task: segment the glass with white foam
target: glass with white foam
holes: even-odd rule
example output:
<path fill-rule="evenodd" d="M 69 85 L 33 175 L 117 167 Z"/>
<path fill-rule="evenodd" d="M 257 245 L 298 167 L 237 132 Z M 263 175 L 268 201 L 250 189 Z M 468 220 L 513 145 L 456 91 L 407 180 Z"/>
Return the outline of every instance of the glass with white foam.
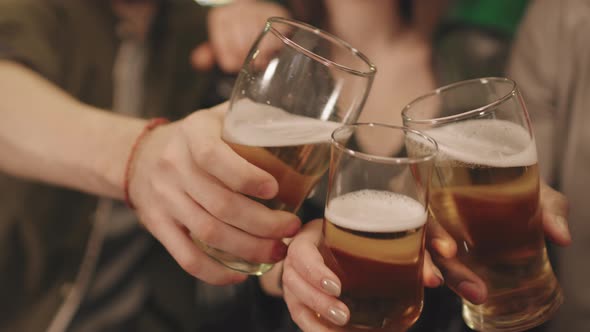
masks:
<path fill-rule="evenodd" d="M 364 329 L 391 331 L 404 331 L 414 324 L 421 312 L 423 303 L 423 286 L 422 273 L 424 261 L 424 242 L 428 208 L 429 186 L 437 145 L 432 139 L 418 132 L 406 128 L 376 124 L 355 124 L 341 127 L 333 133 L 329 177 L 329 185 L 321 240 L 319 248 L 325 263 L 340 279 L 342 290 L 340 298 L 349 308 L 351 315 L 347 330 Z M 410 140 L 422 142 L 423 148 L 419 151 L 406 150 L 405 143 Z M 388 137 L 391 141 L 384 150 L 382 137 Z"/>
<path fill-rule="evenodd" d="M 234 87 L 229 110 L 224 121 L 223 138 L 235 151 L 251 163 L 273 175 L 279 184 L 279 193 L 271 200 L 259 200 L 268 207 L 295 213 L 309 193 L 328 168 L 329 158 L 330 135 L 339 125 L 355 122 L 365 101 L 371 86 L 376 69 L 365 56 L 340 39 L 307 24 L 283 18 L 270 18 L 248 55 Z M 202 243 L 200 244 L 208 254 L 229 268 L 245 273 L 259 275 L 269 270 L 272 266 L 271 262 L 250 262 Z"/>
<path fill-rule="evenodd" d="M 459 260 L 483 280 L 488 290 L 488 301 L 478 306 L 463 300 L 463 318 L 468 326 L 479 331 L 524 331 L 545 322 L 559 307 L 563 301 L 561 290 L 548 259 L 545 246 L 540 203 L 539 171 L 534 136 L 524 102 L 513 80 L 502 78 L 483 78 L 461 82 L 438 89 L 419 98 L 407 105 L 402 113 L 404 125 L 425 132 L 437 141 L 440 150 L 435 165 L 430 204 L 433 215 L 457 241 Z M 408 148 L 420 148 L 420 143 L 416 142 Z"/>

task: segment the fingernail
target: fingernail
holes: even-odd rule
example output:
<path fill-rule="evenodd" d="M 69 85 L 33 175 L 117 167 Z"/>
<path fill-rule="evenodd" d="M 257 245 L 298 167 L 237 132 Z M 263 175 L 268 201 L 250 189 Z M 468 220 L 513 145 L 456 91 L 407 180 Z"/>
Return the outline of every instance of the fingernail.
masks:
<path fill-rule="evenodd" d="M 557 215 L 559 216 L 555 216 L 554 221 L 556 225 L 559 229 L 562 234 L 568 238 L 571 239 L 571 235 L 567 223 L 566 219 L 564 217 Z"/>
<path fill-rule="evenodd" d="M 461 296 L 474 304 L 479 304 L 483 303 L 483 294 L 480 289 L 478 285 L 474 283 L 466 281 L 462 281 L 458 286 L 458 290 Z"/>
<path fill-rule="evenodd" d="M 339 309 L 334 307 L 330 307 L 328 312 L 328 316 L 331 321 L 335 324 L 341 326 L 345 325 L 348 321 L 348 315 L 343 311 Z"/>
<path fill-rule="evenodd" d="M 329 295 L 336 296 L 336 297 L 340 295 L 341 289 L 339 285 L 335 282 L 331 280 L 327 279 L 322 279 L 321 284 L 322 289 L 326 291 Z"/>
<path fill-rule="evenodd" d="M 287 254 L 288 247 L 282 242 L 278 241 L 275 245 L 273 249 L 271 258 L 274 262 L 278 262 L 284 259 Z"/>
<path fill-rule="evenodd" d="M 433 267 L 433 273 L 437 276 L 440 281 L 440 286 L 444 285 L 444 278 L 441 272 L 437 267 Z"/>
<path fill-rule="evenodd" d="M 257 192 L 257 196 L 261 198 L 272 198 L 275 194 L 275 186 L 273 182 L 267 182 L 258 186 Z"/>

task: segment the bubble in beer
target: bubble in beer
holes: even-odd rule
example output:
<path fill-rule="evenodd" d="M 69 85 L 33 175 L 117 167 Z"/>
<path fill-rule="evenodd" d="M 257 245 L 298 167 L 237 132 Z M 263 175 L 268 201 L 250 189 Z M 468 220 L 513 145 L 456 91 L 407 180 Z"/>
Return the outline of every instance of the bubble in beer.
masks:
<path fill-rule="evenodd" d="M 428 135 L 437 141 L 439 145 L 439 160 L 449 159 L 475 165 L 491 167 L 506 167 L 529 166 L 538 162 L 534 140 L 526 129 L 519 125 L 508 121 L 495 119 L 482 119 L 459 122 L 445 125 L 424 131 Z"/>
<path fill-rule="evenodd" d="M 248 99 L 242 99 L 234 104 L 224 123 L 223 139 L 229 142 L 249 146 L 273 147 L 323 143 L 330 141 L 332 132 L 341 125 L 340 123 L 311 118 L 292 114 L 276 107 L 254 102 Z"/>
<path fill-rule="evenodd" d="M 427 219 L 427 213 L 425 208 L 422 204 L 410 197 L 400 194 L 386 191 L 374 190 L 360 190 L 343 195 L 335 198 L 330 201 L 325 212 L 326 218 L 336 225 L 345 228 L 358 231 L 379 233 L 394 232 L 400 232 L 413 229 L 417 229 L 425 224 Z"/>

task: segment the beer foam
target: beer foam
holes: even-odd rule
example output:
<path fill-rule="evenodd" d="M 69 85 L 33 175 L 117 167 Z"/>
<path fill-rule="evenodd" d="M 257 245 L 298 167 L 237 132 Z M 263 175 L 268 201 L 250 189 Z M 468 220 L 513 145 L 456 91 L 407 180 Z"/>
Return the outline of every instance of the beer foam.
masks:
<path fill-rule="evenodd" d="M 229 142 L 250 146 L 273 147 L 323 143 L 330 141 L 332 132 L 341 125 L 340 123 L 316 119 L 292 114 L 276 107 L 251 101 L 247 99 L 242 99 L 234 104 L 224 123 L 223 139 Z"/>
<path fill-rule="evenodd" d="M 391 232 L 400 232 L 418 228 L 425 224 L 427 220 L 427 212 L 422 204 L 410 197 L 392 192 L 376 190 L 360 190 L 343 195 L 331 200 L 328 205 L 325 212 L 325 217 L 334 224 L 341 227 L 357 231 L 380 233 Z"/>
<path fill-rule="evenodd" d="M 524 127 L 506 120 L 488 119 L 472 120 L 455 123 L 423 131 L 437 141 L 439 148 L 439 159 L 453 159 L 461 162 L 491 167 L 506 167 L 529 166 L 537 163 L 537 156 L 535 142 Z"/>

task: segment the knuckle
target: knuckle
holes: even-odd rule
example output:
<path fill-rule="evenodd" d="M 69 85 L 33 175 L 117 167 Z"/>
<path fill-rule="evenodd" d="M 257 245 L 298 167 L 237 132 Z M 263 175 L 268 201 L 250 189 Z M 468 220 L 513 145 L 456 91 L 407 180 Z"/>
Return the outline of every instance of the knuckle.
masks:
<path fill-rule="evenodd" d="M 159 156 L 156 161 L 156 166 L 158 170 L 165 173 L 177 171 L 177 163 L 174 156 L 170 153 L 166 151 L 166 152 Z"/>
<path fill-rule="evenodd" d="M 310 301 L 309 306 L 311 308 L 315 311 L 318 312 L 322 312 L 324 308 L 325 308 L 329 307 L 322 302 L 321 293 L 318 293 L 318 296 L 312 296 L 309 301 Z"/>
<path fill-rule="evenodd" d="M 284 287 L 291 289 L 293 288 L 295 282 L 295 278 L 294 273 L 296 273 L 296 272 L 290 269 L 287 269 L 285 266 L 286 270 L 282 276 L 282 282 Z"/>
<path fill-rule="evenodd" d="M 197 237 L 202 241 L 210 245 L 214 245 L 218 243 L 219 235 L 217 228 L 213 222 L 203 222 L 199 227 Z"/>
<path fill-rule="evenodd" d="M 208 209 L 210 213 L 217 217 L 219 219 L 225 221 L 232 218 L 233 207 L 235 204 L 231 194 L 227 193 L 219 195 L 216 200 L 210 203 L 210 205 Z"/>
<path fill-rule="evenodd" d="M 265 236 L 276 236 L 282 233 L 283 230 L 286 225 L 282 225 L 285 223 L 279 222 L 268 222 L 263 229 L 265 234 Z"/>
<path fill-rule="evenodd" d="M 197 162 L 201 165 L 215 165 L 217 158 L 218 148 L 216 143 L 209 140 L 203 142 L 199 146 L 194 157 Z"/>
<path fill-rule="evenodd" d="M 246 249 L 240 251 L 240 257 L 248 261 L 260 263 L 267 262 L 270 260 L 266 258 L 271 256 L 269 255 L 271 254 L 264 254 L 264 253 L 269 251 L 259 250 L 250 250 Z"/>
<path fill-rule="evenodd" d="M 161 201 L 162 201 L 167 198 L 166 191 L 166 187 L 164 183 L 160 181 L 152 181 L 151 186 L 153 192 L 155 197 L 156 198 Z"/>
<path fill-rule="evenodd" d="M 278 222 L 275 219 L 275 221 L 267 223 L 265 230 L 266 236 L 273 237 L 278 236 L 282 236 L 286 231 L 286 230 L 290 228 L 291 221 L 286 220 Z"/>

